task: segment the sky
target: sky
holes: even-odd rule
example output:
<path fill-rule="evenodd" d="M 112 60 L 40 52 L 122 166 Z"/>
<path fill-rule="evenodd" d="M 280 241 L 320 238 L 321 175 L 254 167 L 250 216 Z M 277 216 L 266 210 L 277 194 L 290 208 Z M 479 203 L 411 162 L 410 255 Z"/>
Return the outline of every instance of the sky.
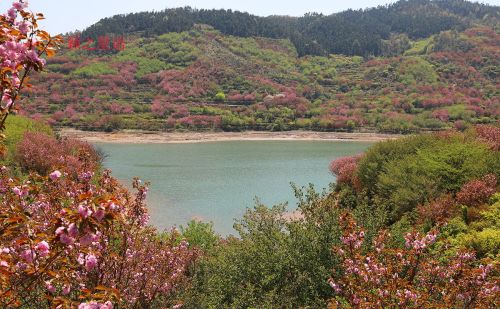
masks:
<path fill-rule="evenodd" d="M 160 10 L 177 7 L 190 6 L 194 8 L 217 9 L 223 8 L 242 11 L 262 16 L 275 15 L 283 15 L 300 16 L 308 12 L 315 12 L 329 14 L 342 11 L 350 8 L 355 9 L 365 8 L 392 3 L 397 0 L 308 0 L 179 0 L 29 0 L 30 7 L 33 12 L 42 12 L 47 19 L 40 23 L 41 27 L 53 35 L 76 30 L 82 30 L 103 18 L 119 14 L 144 11 Z M 5 12 L 12 0 L 0 0 L 0 11 Z M 496 5 L 500 5 L 500 0 L 484 0 L 480 2 Z"/>

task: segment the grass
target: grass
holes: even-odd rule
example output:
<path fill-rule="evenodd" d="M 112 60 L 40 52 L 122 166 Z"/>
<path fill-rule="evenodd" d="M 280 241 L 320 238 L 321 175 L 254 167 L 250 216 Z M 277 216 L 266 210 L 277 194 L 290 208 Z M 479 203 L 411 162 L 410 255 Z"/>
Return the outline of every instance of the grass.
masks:
<path fill-rule="evenodd" d="M 48 134 L 54 134 L 54 133 L 50 126 L 41 122 L 22 116 L 16 115 L 11 115 L 7 118 L 5 126 L 6 128 L 3 133 L 6 137 L 4 143 L 7 148 L 9 154 L 14 153 L 16 144 L 23 138 L 25 132 L 44 132 Z"/>

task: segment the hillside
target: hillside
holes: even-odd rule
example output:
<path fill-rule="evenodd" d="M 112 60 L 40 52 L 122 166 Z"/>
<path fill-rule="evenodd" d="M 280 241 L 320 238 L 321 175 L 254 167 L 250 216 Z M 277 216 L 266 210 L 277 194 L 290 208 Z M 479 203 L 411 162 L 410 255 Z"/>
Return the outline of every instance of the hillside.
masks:
<path fill-rule="evenodd" d="M 166 33 L 188 31 L 196 24 L 207 24 L 224 34 L 245 37 L 257 36 L 261 37 L 290 39 L 300 56 L 307 55 L 327 55 L 331 53 L 350 55 L 379 55 L 383 54 L 382 41 L 390 38 L 391 33 L 404 33 L 413 39 L 423 38 L 447 30 L 463 30 L 477 23 L 495 25 L 500 15 L 500 11 L 498 7 L 460 0 L 403 0 L 390 5 L 362 10 L 350 10 L 326 16 L 322 14 L 308 13 L 302 17 L 276 16 L 261 17 L 242 12 L 229 10 L 199 10 L 188 7 L 164 10 L 159 12 L 146 12 L 118 15 L 104 19 L 86 29 L 83 33 L 83 37 L 92 37 L 96 40 L 98 36 L 110 34 L 123 34 L 137 33 L 149 37 Z"/>
<path fill-rule="evenodd" d="M 498 94 L 500 54 L 500 37 L 490 20 L 499 21 L 490 12 L 498 12 L 498 7 L 488 7 L 463 1 L 417 1 L 413 0 L 371 10 L 339 13 L 334 16 L 345 14 L 367 14 L 371 16 L 380 11 L 407 12 L 409 7 L 419 6 L 423 15 L 447 3 L 455 3 L 455 9 L 438 9 L 435 14 L 456 18 L 464 30 L 444 30 L 429 26 L 429 31 L 420 34 L 388 31 L 391 35 L 380 43 L 380 52 L 365 57 L 336 54 L 301 56 L 292 39 L 229 35 L 208 25 L 194 24 L 186 31 L 155 34 L 156 28 L 138 28 L 129 20 L 140 15 L 134 14 L 106 19 L 87 29 L 85 33 L 114 37 L 112 25 L 122 24 L 121 29 L 128 29 L 124 51 L 104 50 L 64 49 L 56 57 L 49 59 L 45 72 L 35 77 L 34 87 L 25 99 L 24 111 L 47 119 L 53 124 L 89 130 L 141 129 L 152 130 L 171 130 L 175 129 L 239 131 L 244 130 L 283 130 L 300 129 L 324 131 L 373 131 L 393 133 L 407 133 L 422 130 L 435 130 L 455 127 L 462 129 L 471 124 L 499 122 L 500 116 L 500 102 Z M 474 6 L 476 10 L 459 10 L 459 3 L 465 7 Z M 201 11 L 178 9 L 203 15 Z M 322 20 L 332 17 L 316 16 Z M 136 31 L 148 29 L 147 33 Z M 418 38 L 422 34 L 430 36 Z"/>

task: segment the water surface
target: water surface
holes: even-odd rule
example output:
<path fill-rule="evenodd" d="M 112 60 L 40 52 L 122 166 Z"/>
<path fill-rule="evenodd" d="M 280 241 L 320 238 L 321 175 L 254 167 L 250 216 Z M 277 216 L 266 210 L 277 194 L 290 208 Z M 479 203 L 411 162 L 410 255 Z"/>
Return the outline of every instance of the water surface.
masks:
<path fill-rule="evenodd" d="M 113 175 L 126 185 L 130 184 L 132 178 L 136 176 L 145 181 L 151 182 L 148 204 L 151 216 L 151 223 L 161 229 L 184 225 L 193 218 L 214 222 L 216 231 L 224 235 L 236 233 L 232 228 L 235 218 L 240 218 L 247 207 L 253 207 L 255 196 L 267 205 L 289 201 L 289 210 L 295 209 L 295 201 L 290 182 L 303 186 L 312 183 L 319 189 L 326 188 L 335 179 L 328 171 L 329 162 L 338 157 L 362 152 L 372 144 L 357 142 L 310 141 L 227 141 L 221 142 L 182 144 L 126 144 L 96 143 L 97 147 L 102 149 L 108 156 L 103 165 L 113 171 Z"/>

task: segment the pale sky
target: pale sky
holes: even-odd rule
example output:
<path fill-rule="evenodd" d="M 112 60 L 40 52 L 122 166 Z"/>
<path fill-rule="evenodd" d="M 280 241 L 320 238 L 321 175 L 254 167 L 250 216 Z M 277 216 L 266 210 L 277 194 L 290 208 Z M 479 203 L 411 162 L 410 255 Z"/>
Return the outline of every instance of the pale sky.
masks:
<path fill-rule="evenodd" d="M 262 16 L 273 15 L 283 15 L 300 16 L 308 12 L 315 12 L 329 14 L 345 10 L 350 8 L 355 9 L 366 8 L 396 2 L 395 0 L 352 0 L 346 1 L 330 0 L 214 0 L 29 0 L 30 7 L 33 12 L 43 12 L 47 19 L 39 24 L 53 35 L 76 30 L 82 30 L 104 17 L 108 17 L 118 14 L 144 11 L 161 10 L 168 8 L 188 6 L 208 9 L 219 8 L 238 10 Z M 12 2 L 11 0 L 0 0 L 0 11 L 5 12 Z M 480 2 L 496 5 L 500 5 L 500 0 L 484 0 Z"/>

